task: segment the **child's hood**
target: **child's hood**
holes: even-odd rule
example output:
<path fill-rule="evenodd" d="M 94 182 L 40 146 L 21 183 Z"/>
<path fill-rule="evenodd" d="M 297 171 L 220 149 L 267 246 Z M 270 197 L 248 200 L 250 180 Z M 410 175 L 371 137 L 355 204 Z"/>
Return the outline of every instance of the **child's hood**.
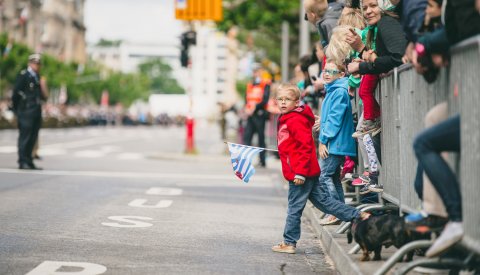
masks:
<path fill-rule="evenodd" d="M 329 84 L 325 84 L 325 88 L 327 92 L 328 93 L 334 91 L 339 88 L 341 88 L 347 90 L 348 90 L 348 79 L 347 77 L 344 77 L 337 79 Z"/>
<path fill-rule="evenodd" d="M 299 106 L 293 110 L 285 114 L 282 114 L 279 118 L 279 123 L 285 123 L 286 121 L 295 117 L 298 115 L 300 115 L 304 116 L 308 120 L 312 127 L 315 122 L 315 117 L 311 109 L 308 105 L 302 105 L 300 106 Z"/>

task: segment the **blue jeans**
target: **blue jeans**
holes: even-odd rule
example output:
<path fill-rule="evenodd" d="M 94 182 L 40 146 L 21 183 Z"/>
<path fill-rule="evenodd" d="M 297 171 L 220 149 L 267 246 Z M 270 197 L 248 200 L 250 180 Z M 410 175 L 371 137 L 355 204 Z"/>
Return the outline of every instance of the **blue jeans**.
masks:
<path fill-rule="evenodd" d="M 320 158 L 319 162 L 321 170 L 320 179 L 319 177 L 320 184 L 325 185 L 331 196 L 335 199 L 343 203 L 345 202 L 344 194 L 340 178 L 341 166 L 344 162 L 345 158 L 344 156 L 330 154 L 326 159 Z"/>
<path fill-rule="evenodd" d="M 296 185 L 292 182 L 289 182 L 288 201 L 287 217 L 283 237 L 286 244 L 296 245 L 296 242 L 300 239 L 301 229 L 301 217 L 306 204 L 309 199 L 313 205 L 324 213 L 331 214 L 344 221 L 350 221 L 359 216 L 359 211 L 355 208 L 347 205 L 336 200 L 331 197 L 326 187 L 319 184 L 318 177 L 313 177 L 305 179 L 307 180 L 301 185 Z"/>
<path fill-rule="evenodd" d="M 455 221 L 462 221 L 462 212 L 460 188 L 455 175 L 446 162 L 440 155 L 443 151 L 454 152 L 460 152 L 460 116 L 456 115 L 441 123 L 424 130 L 415 138 L 413 146 L 420 166 L 425 172 L 442 199 L 450 220 Z M 421 185 L 416 182 L 415 185 Z M 418 175 L 417 180 L 420 180 Z"/>

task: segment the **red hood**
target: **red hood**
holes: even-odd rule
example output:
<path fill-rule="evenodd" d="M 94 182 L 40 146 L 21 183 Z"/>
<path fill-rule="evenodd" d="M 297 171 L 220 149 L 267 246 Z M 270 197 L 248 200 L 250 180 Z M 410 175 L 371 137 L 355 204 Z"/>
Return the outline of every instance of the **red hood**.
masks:
<path fill-rule="evenodd" d="M 279 124 L 284 123 L 289 119 L 295 116 L 296 113 L 300 114 L 307 118 L 307 119 L 311 125 L 309 126 L 313 126 L 315 122 L 315 117 L 311 109 L 308 105 L 302 105 L 289 112 L 285 114 L 282 114 L 279 118 Z"/>

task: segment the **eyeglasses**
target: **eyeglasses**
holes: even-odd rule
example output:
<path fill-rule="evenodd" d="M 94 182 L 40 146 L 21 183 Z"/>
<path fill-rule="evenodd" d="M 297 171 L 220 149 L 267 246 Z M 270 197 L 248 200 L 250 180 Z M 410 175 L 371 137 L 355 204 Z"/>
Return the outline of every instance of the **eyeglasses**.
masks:
<path fill-rule="evenodd" d="M 307 21 L 308 21 L 308 17 L 306 12 L 304 15 L 304 20 Z"/>
<path fill-rule="evenodd" d="M 339 73 L 340 73 L 340 71 L 335 69 L 331 70 L 330 69 L 326 69 L 322 72 L 327 73 L 331 75 L 335 75 Z"/>
<path fill-rule="evenodd" d="M 275 100 L 278 102 L 284 102 L 288 104 L 289 103 L 296 101 L 298 99 L 284 98 L 276 98 Z"/>

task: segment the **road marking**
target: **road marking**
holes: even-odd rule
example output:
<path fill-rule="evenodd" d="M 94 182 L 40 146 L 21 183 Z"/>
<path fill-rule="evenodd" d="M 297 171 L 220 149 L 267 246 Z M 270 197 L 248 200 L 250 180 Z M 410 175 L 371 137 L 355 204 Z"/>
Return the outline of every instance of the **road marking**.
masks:
<path fill-rule="evenodd" d="M 55 170 L 29 170 L 7 169 L 0 169 L 0 173 L 15 174 L 49 175 L 62 176 L 77 176 L 96 177 L 119 178 L 146 178 L 169 179 L 199 180 L 235 180 L 235 176 L 232 174 L 218 175 L 220 174 L 201 174 L 185 173 L 181 174 L 173 173 L 147 173 L 125 172 L 113 172 L 91 171 L 77 171 Z M 255 182 L 264 181 L 268 181 L 270 180 L 268 176 L 255 175 L 254 178 Z"/>
<path fill-rule="evenodd" d="M 100 144 L 107 143 L 111 144 L 112 143 L 124 141 L 129 140 L 134 138 L 132 137 L 115 138 L 113 137 L 95 137 L 97 138 L 86 139 L 82 139 L 77 141 L 69 142 L 58 143 L 43 145 L 42 148 L 60 147 L 68 149 L 83 147 Z"/>
<path fill-rule="evenodd" d="M 123 222 L 125 223 L 129 223 L 131 224 L 110 223 L 104 222 L 100 223 L 105 226 L 124 228 L 140 228 L 149 227 L 153 225 L 153 224 L 145 222 L 137 221 L 135 221 L 135 219 L 142 220 L 153 220 L 153 219 L 149 217 L 135 216 L 109 216 L 108 219 L 115 221 Z"/>
<path fill-rule="evenodd" d="M 35 268 L 25 275 L 42 275 L 49 274 L 53 275 L 58 274 L 58 275 L 62 274 L 83 275 L 95 275 L 104 273 L 108 269 L 102 265 L 84 262 L 74 262 L 52 261 L 44 261 Z M 61 271 L 59 270 L 64 269 L 68 269 L 68 267 L 77 269 L 82 267 L 82 271 L 75 271 L 65 272 L 65 270 Z"/>
<path fill-rule="evenodd" d="M 15 146 L 1 146 L 0 149 L 0 153 L 13 153 L 17 152 L 17 147 Z"/>
<path fill-rule="evenodd" d="M 148 201 L 147 199 L 135 199 L 128 204 L 128 205 L 132 207 L 151 208 L 166 208 L 171 206 L 173 202 L 172 200 L 161 200 L 155 205 L 145 205 L 144 203 Z"/>
<path fill-rule="evenodd" d="M 84 150 L 82 151 L 78 151 L 74 153 L 75 158 L 76 157 L 87 158 L 97 158 L 104 157 L 106 154 L 104 152 L 96 150 Z"/>
<path fill-rule="evenodd" d="M 117 155 L 117 159 L 122 160 L 138 160 L 143 158 L 142 154 L 136 153 L 122 153 Z"/>
<path fill-rule="evenodd" d="M 183 190 L 178 188 L 169 188 L 157 187 L 153 187 L 149 189 L 146 192 L 147 195 L 158 195 L 173 196 L 177 196 L 182 194 L 183 192 Z"/>

